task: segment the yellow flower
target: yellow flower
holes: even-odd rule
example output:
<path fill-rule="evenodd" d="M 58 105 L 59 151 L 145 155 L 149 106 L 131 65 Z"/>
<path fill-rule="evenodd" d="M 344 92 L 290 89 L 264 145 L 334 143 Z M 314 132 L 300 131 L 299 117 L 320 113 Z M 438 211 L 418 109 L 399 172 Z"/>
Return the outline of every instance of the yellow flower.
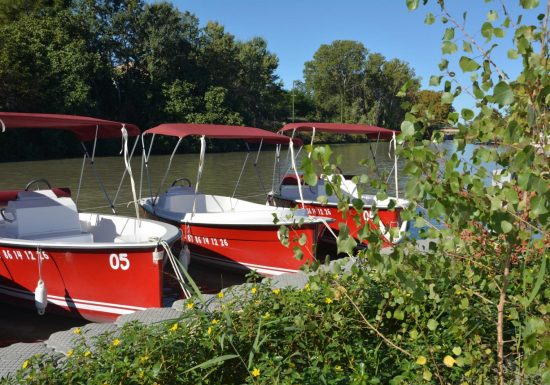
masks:
<path fill-rule="evenodd" d="M 425 357 L 421 355 L 421 356 L 418 357 L 416 361 L 416 364 L 420 365 L 424 365 L 428 362 L 427 361 L 426 357 Z"/>
<path fill-rule="evenodd" d="M 256 294 L 257 290 L 257 288 L 256 287 L 252 287 L 251 289 L 251 293 L 254 294 Z"/>
<path fill-rule="evenodd" d="M 453 367 L 456 362 L 454 358 L 451 356 L 448 355 L 444 357 L 443 362 L 448 368 Z"/>
<path fill-rule="evenodd" d="M 29 366 L 29 361 L 27 360 L 26 359 L 23 363 L 22 368 L 25 369 Z"/>
<path fill-rule="evenodd" d="M 340 365 L 336 365 L 335 368 L 335 370 L 339 372 L 343 371 L 342 367 Z"/>
<path fill-rule="evenodd" d="M 258 368 L 254 368 L 251 373 L 251 374 L 253 377 L 257 377 L 260 376 L 260 370 Z"/>
<path fill-rule="evenodd" d="M 280 293 L 280 289 L 274 289 L 273 292 L 275 295 L 279 295 Z"/>
<path fill-rule="evenodd" d="M 215 325 L 219 323 L 219 320 L 215 319 L 214 318 L 211 322 L 211 324 Z"/>
<path fill-rule="evenodd" d="M 333 300 L 331 298 L 327 297 L 325 299 L 325 303 L 329 304 L 333 302 Z"/>
<path fill-rule="evenodd" d="M 304 288 L 306 291 L 310 291 L 310 286 L 307 282 L 307 284 L 305 284 Z"/>
<path fill-rule="evenodd" d="M 81 329 L 78 327 L 74 329 L 73 332 L 75 334 L 81 334 Z"/>
<path fill-rule="evenodd" d="M 140 361 L 142 364 L 146 362 L 147 360 L 148 362 L 149 357 L 147 356 L 142 356 L 141 358 L 140 356 Z"/>
<path fill-rule="evenodd" d="M 143 379 L 144 375 L 144 371 L 141 369 L 140 368 L 139 377 L 141 379 Z"/>
<path fill-rule="evenodd" d="M 170 331 L 174 332 L 177 331 L 179 326 L 178 323 L 174 323 L 172 327 L 171 326 Z"/>
<path fill-rule="evenodd" d="M 218 294 L 218 298 L 220 298 L 220 299 L 224 297 L 224 293 L 223 292 L 219 292 Z"/>
<path fill-rule="evenodd" d="M 212 328 L 210 325 L 207 330 L 207 334 L 210 335 L 212 332 Z"/>
<path fill-rule="evenodd" d="M 263 315 L 263 318 L 267 320 L 268 319 L 270 318 L 270 314 L 271 313 L 267 312 Z"/>
<path fill-rule="evenodd" d="M 189 309 L 193 309 L 194 305 L 194 303 L 192 302 L 188 302 L 186 306 L 188 310 Z"/>
<path fill-rule="evenodd" d="M 73 350 L 71 349 L 69 350 L 68 350 L 66 354 L 68 356 L 66 357 L 71 357 L 73 354 Z"/>
<path fill-rule="evenodd" d="M 112 345 L 116 347 L 117 346 L 122 342 L 117 338 L 113 340 Z"/>
<path fill-rule="evenodd" d="M 84 357 L 89 357 L 91 355 L 91 351 L 87 350 L 89 351 L 87 351 L 84 353 Z"/>

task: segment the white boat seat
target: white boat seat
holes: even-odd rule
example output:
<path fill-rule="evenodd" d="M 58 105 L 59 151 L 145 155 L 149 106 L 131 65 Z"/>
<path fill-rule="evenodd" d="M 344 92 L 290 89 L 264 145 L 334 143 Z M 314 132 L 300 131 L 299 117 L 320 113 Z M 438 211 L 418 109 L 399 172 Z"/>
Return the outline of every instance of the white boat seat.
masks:
<path fill-rule="evenodd" d="M 14 220 L 6 222 L 6 230 L 9 235 L 16 238 L 27 239 L 42 239 L 71 238 L 89 241 L 91 234 L 87 234 L 82 232 L 77 209 L 73 199 L 66 197 L 57 197 L 53 191 L 49 190 L 41 190 L 37 191 L 23 191 L 18 193 L 17 200 L 9 201 L 5 211 L 8 217 Z"/>
<path fill-rule="evenodd" d="M 195 212 L 205 212 L 206 210 L 205 195 L 198 193 L 195 200 L 195 189 L 191 187 L 179 186 L 173 186 L 168 189 L 166 193 L 160 195 L 157 204 L 156 203 L 157 208 L 171 212 L 182 213 L 188 213 L 193 211 L 193 202 L 195 201 Z"/>

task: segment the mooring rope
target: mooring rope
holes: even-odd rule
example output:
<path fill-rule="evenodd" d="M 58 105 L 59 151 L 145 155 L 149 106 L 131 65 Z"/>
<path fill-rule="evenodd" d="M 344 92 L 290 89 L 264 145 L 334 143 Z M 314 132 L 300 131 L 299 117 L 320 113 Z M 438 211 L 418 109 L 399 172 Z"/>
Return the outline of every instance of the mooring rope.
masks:
<path fill-rule="evenodd" d="M 171 264 L 179 284 L 182 291 L 186 298 L 190 298 L 191 296 L 190 292 L 185 286 L 185 280 L 179 266 L 176 258 L 172 252 L 170 247 L 165 240 L 159 240 L 159 245 L 162 246 L 166 253 Z"/>

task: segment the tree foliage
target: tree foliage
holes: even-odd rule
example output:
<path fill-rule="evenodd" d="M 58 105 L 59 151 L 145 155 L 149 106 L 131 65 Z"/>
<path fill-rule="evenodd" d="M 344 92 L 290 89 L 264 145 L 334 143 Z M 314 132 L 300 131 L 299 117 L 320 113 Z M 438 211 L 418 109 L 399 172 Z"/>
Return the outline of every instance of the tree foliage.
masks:
<path fill-rule="evenodd" d="M 312 60 L 305 63 L 304 75 L 306 89 L 311 93 L 317 109 L 317 118 L 321 120 L 347 122 L 362 122 L 397 129 L 406 111 L 400 106 L 402 102 L 408 98 L 397 97 L 397 93 L 404 84 L 410 81 L 418 88 L 419 82 L 409 65 L 397 59 L 387 61 L 381 54 L 371 53 L 360 42 L 336 40 L 329 45 L 323 45 L 316 51 Z M 415 87 L 411 87 L 409 93 L 413 93 Z"/>
<path fill-rule="evenodd" d="M 16 111 L 83 114 L 131 122 L 147 128 L 167 120 L 167 116 L 180 121 L 198 120 L 211 122 L 271 126 L 273 121 L 283 121 L 280 99 L 285 99 L 282 86 L 275 73 L 278 63 L 277 57 L 268 50 L 265 40 L 257 37 L 247 41 L 239 41 L 218 23 L 210 23 L 200 29 L 198 18 L 187 12 L 181 12 L 174 6 L 165 2 L 149 4 L 139 0 L 74 1 L 30 2 L 0 2 L 0 19 L 5 21 L 0 27 L 0 84 L 3 91 L 0 97 L 0 110 Z M 14 151 L 1 151 L 4 157 L 14 156 Z M 13 140 L 27 142 L 32 138 L 18 139 L 20 134 L 16 134 Z M 62 150 L 57 156 L 73 154 Z M 21 159 L 23 154 L 15 154 Z"/>
<path fill-rule="evenodd" d="M 447 25 L 442 50 L 448 57 L 440 67 L 443 72 L 437 78 L 447 78 L 441 96 L 442 103 L 466 91 L 475 101 L 477 112 L 468 108 L 446 114 L 447 123 L 459 127 L 459 133 L 455 140 L 456 152 L 441 154 L 429 144 L 442 142 L 442 135 L 435 131 L 429 141 L 419 141 L 439 113 L 433 108 L 413 107 L 402 126 L 407 128 L 400 137 L 403 147 L 402 154 L 408 161 L 406 170 L 409 176 L 407 191 L 417 206 L 426 208 L 429 219 L 443 221 L 445 227 L 425 229 L 424 235 L 438 240 L 433 253 L 445 256 L 465 274 L 464 285 L 467 290 L 480 296 L 474 301 L 480 310 L 480 319 L 486 318 L 488 328 L 482 340 L 489 346 L 487 369 L 498 383 L 547 383 L 550 379 L 550 365 L 548 302 L 550 294 L 547 284 L 548 264 L 550 199 L 549 182 L 549 135 L 548 118 L 550 99 L 548 33 L 549 5 L 543 15 L 518 17 L 492 8 L 480 29 L 485 41 L 479 42 L 466 29 L 467 13 L 461 21 L 449 12 L 444 1 L 439 1 L 440 20 Z M 491 53 L 505 35 L 511 38 L 513 47 L 507 55 L 511 60 L 522 57 L 522 73 L 515 79 L 510 79 Z M 462 72 L 470 74 L 471 84 L 452 83 L 454 75 L 450 67 L 454 58 Z M 444 48 L 458 39 L 454 32 L 464 40 L 462 53 Z M 536 5 L 536 1 L 519 1 L 522 8 L 531 9 Z M 460 378 L 467 380 L 473 374 L 464 367 Z M 431 24 L 435 18 L 429 15 L 425 20 Z M 483 146 L 472 147 L 476 143 L 491 143 Z M 414 8 L 418 3 L 410 2 L 409 7 Z"/>
<path fill-rule="evenodd" d="M 500 19 L 495 8 L 488 12 L 487 20 L 480 28 L 484 43 L 474 39 L 475 33 L 467 30 L 467 11 L 458 19 L 448 11 L 445 1 L 437 1 L 438 15 L 428 14 L 425 22 L 432 25 L 437 18 L 446 26 L 442 46 L 444 57 L 440 64 L 441 74 L 432 76 L 430 83 L 443 86 L 440 93 L 423 93 L 403 106 L 409 109 L 401 126 L 398 155 L 407 162 L 404 171 L 407 178 L 406 196 L 412 202 L 401 218 L 413 221 L 416 236 L 393 248 L 388 256 L 381 255 L 376 233 L 367 227 L 363 233 L 370 246 L 357 255 L 369 261 L 374 282 L 396 283 L 404 295 L 392 290 L 382 301 L 386 314 L 371 312 L 366 318 L 376 329 L 384 343 L 392 342 L 404 364 L 390 374 L 391 383 L 508 383 L 537 384 L 550 382 L 549 274 L 550 152 L 548 118 L 550 102 L 550 68 L 548 48 L 550 5 L 546 7 L 545 14 L 510 15 L 505 7 Z M 516 79 L 510 79 L 491 54 L 504 36 L 510 36 L 513 47 L 507 54 L 511 60 L 522 58 L 522 71 Z M 315 161 L 317 167 L 304 167 L 304 180 L 317 180 L 307 175 L 321 169 L 323 174 L 330 174 L 334 167 L 327 158 L 327 149 L 317 148 L 310 151 L 310 160 L 302 163 L 306 166 Z M 444 138 L 440 131 L 431 131 L 433 125 L 457 126 L 459 131 L 450 150 L 441 144 Z M 463 92 L 470 94 L 473 106 L 457 111 L 449 108 L 452 100 Z M 401 330 L 387 331 L 384 327 L 384 317 L 399 323 Z M 454 67 L 469 75 L 470 83 L 457 80 Z M 414 247 L 420 237 L 430 246 L 421 251 Z M 404 97 L 413 84 L 407 82 L 398 93 Z M 537 2 L 519 2 L 524 9 L 532 9 Z M 410 9 L 419 8 L 419 1 L 406 1 Z M 355 244 L 342 236 L 337 240 L 341 245 Z M 374 188 L 378 185 L 362 174 L 356 180 L 369 181 Z M 382 185 L 378 197 L 385 199 L 387 186 Z M 343 201 L 339 207 L 346 212 L 350 202 Z M 463 52 L 458 52 L 458 39 L 463 39 Z"/>
<path fill-rule="evenodd" d="M 293 119 L 363 122 L 396 129 L 405 114 L 400 102 L 412 99 L 418 84 L 413 71 L 407 64 L 397 59 L 387 60 L 379 54 L 370 54 L 363 44 L 353 41 L 337 41 L 320 47 L 311 61 L 305 64 L 305 83 L 286 91 L 277 75 L 278 57 L 269 51 L 266 40 L 258 37 L 245 41 L 238 40 L 219 23 L 210 22 L 201 28 L 197 17 L 166 2 L 148 3 L 142 0 L 36 0 L 0 1 L 0 85 L 3 91 L 0 97 L 0 110 L 16 111 L 81 114 L 131 122 L 145 128 L 170 120 L 186 121 L 233 122 L 273 129 Z M 69 146 L 54 146 L 58 137 L 46 142 L 53 151 L 45 153 L 24 149 L 33 139 L 18 133 L 0 144 L 3 149 L 13 148 L 13 144 L 20 144 L 18 151 L 0 151 L 2 159 L 51 156 L 59 150 L 57 156 L 74 155 Z M 408 80 L 414 83 L 405 97 L 395 94 Z"/>

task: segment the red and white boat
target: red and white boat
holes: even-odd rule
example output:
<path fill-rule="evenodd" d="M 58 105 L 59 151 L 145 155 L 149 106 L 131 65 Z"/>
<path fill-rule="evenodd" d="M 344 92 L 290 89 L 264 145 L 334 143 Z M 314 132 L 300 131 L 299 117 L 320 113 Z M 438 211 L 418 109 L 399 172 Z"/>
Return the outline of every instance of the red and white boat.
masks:
<path fill-rule="evenodd" d="M 79 212 L 67 189 L 54 189 L 44 180 L 30 182 L 25 189 L 0 192 L 0 257 L 0 300 L 20 305 L 36 306 L 40 314 L 44 312 L 48 303 L 48 310 L 84 318 L 93 321 L 111 321 L 118 316 L 151 307 L 162 307 L 163 266 L 165 257 L 163 247 L 176 241 L 181 235 L 177 228 L 164 223 L 121 216 Z M 79 116 L 0 112 L 0 124 L 3 131 L 21 128 L 38 129 L 58 129 L 72 131 L 86 148 L 85 142 L 94 141 L 104 138 L 120 138 L 123 132 L 136 137 L 141 131 L 133 125 Z M 39 183 L 46 184 L 47 189 L 31 191 L 31 186 Z"/>
<path fill-rule="evenodd" d="M 255 203 L 232 197 L 206 194 L 199 192 L 199 186 L 204 160 L 206 138 L 219 139 L 237 139 L 262 143 L 289 144 L 292 140 L 287 137 L 256 128 L 239 126 L 200 124 L 163 124 L 143 132 L 143 137 L 152 136 L 151 147 L 156 135 L 170 136 L 179 138 L 169 162 L 169 167 L 180 143 L 183 138 L 193 135 L 201 137 L 201 149 L 198 172 L 195 187 L 188 178 L 177 179 L 167 191 L 159 195 L 140 199 L 141 206 L 148 216 L 179 225 L 182 231 L 182 242 L 190 249 L 192 261 L 214 264 L 223 267 L 252 270 L 266 276 L 295 272 L 303 265 L 312 262 L 315 258 L 315 245 L 324 228 L 323 219 L 308 217 L 307 212 L 301 209 L 277 208 Z M 294 255 L 294 247 L 300 247 L 304 256 L 298 260 Z M 176 185 L 182 180 L 186 182 L 187 186 Z M 288 231 L 280 231 L 283 224 Z"/>
<path fill-rule="evenodd" d="M 286 174 L 280 179 L 280 183 L 274 187 L 268 199 L 269 203 L 279 207 L 303 207 L 310 215 L 325 216 L 333 219 L 329 227 L 337 234 L 342 223 L 346 225 L 350 235 L 359 240 L 361 237 L 359 233 L 366 223 L 372 228 L 379 231 L 384 243 L 388 245 L 395 244 L 401 240 L 407 227 L 407 221 L 401 220 L 400 212 L 410 203 L 406 200 L 398 197 L 397 159 L 394 154 L 395 197 L 389 197 L 383 200 L 376 199 L 376 195 L 364 194 L 359 195 L 357 186 L 352 180 L 353 175 L 339 175 L 339 178 L 335 178 L 331 175 L 321 175 L 315 187 L 303 186 L 303 181 L 297 182 L 302 177 L 297 174 Z M 286 125 L 277 132 L 282 133 L 291 132 L 291 138 L 298 132 L 312 132 L 311 144 L 313 144 L 315 133 L 322 132 L 341 134 L 356 134 L 363 135 L 370 139 L 393 141 L 395 152 L 395 131 L 378 127 L 361 124 L 329 123 L 291 123 Z M 338 197 L 333 194 L 327 194 L 326 184 L 335 184 L 335 179 L 339 181 L 342 195 L 351 199 L 360 198 L 363 202 L 363 212 L 359 213 L 350 203 L 346 216 L 338 207 Z M 380 221 L 374 220 L 373 207 L 375 207 Z M 321 196 L 327 197 L 327 202 L 322 202 L 317 199 Z M 353 219 L 359 215 L 359 224 Z M 393 205 L 389 202 L 393 201 Z"/>

